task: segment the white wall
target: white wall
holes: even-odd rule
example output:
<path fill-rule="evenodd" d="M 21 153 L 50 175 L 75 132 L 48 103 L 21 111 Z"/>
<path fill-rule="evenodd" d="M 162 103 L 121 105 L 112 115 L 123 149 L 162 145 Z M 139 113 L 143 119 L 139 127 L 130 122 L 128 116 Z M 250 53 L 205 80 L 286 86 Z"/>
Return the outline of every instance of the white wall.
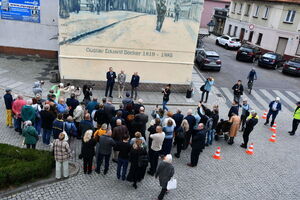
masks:
<path fill-rule="evenodd" d="M 0 20 L 0 46 L 16 47 L 23 48 L 36 49 L 47 50 L 58 51 L 58 39 L 50 39 L 58 35 L 58 8 L 59 0 L 40 0 L 41 7 L 40 12 L 40 16 L 41 18 L 40 23 L 35 23 L 18 21 L 8 20 Z"/>

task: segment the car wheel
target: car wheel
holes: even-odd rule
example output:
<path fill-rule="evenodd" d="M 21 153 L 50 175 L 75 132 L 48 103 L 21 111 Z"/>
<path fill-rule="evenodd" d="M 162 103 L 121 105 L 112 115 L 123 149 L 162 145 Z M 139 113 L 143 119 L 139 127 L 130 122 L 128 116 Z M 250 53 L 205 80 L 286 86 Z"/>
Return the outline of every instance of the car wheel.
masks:
<path fill-rule="evenodd" d="M 229 49 L 229 48 L 228 44 L 225 44 L 225 48 L 228 49 Z"/>
<path fill-rule="evenodd" d="M 219 41 L 217 39 L 216 41 L 216 45 L 219 45 Z"/>

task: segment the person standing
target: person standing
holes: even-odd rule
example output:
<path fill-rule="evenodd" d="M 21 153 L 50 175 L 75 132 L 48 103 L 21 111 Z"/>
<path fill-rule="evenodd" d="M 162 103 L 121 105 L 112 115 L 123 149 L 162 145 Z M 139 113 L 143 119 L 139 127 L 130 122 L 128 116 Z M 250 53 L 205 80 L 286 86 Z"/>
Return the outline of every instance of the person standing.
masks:
<path fill-rule="evenodd" d="M 94 109 L 95 109 L 96 105 L 100 105 L 99 104 L 97 100 L 97 97 L 93 97 L 93 100 L 88 103 L 86 109 L 87 109 L 89 114 L 91 114 Z"/>
<path fill-rule="evenodd" d="M 30 120 L 32 123 L 33 124 L 34 124 L 36 116 L 36 113 L 33 107 L 32 106 L 32 100 L 30 99 L 31 100 L 27 100 L 27 104 L 26 105 L 22 107 L 21 114 L 23 122 Z"/>
<path fill-rule="evenodd" d="M 42 94 L 43 91 L 42 86 L 44 85 L 44 81 L 38 81 L 34 83 L 33 88 L 33 93 L 35 97 L 37 94 L 43 95 Z"/>
<path fill-rule="evenodd" d="M 243 101 L 242 108 L 241 121 L 241 125 L 240 123 L 241 127 L 241 130 L 239 131 L 244 131 L 244 128 L 246 120 L 250 113 L 249 110 L 250 112 L 250 107 L 248 103 L 247 104 L 247 99 L 244 99 Z"/>
<path fill-rule="evenodd" d="M 132 76 L 130 85 L 131 83 L 131 98 L 133 98 L 133 93 L 135 93 L 134 96 L 134 100 L 138 99 L 137 98 L 137 92 L 140 80 L 140 78 L 138 74 L 138 72 L 134 72 L 134 73 Z"/>
<path fill-rule="evenodd" d="M 148 163 L 148 158 L 146 149 L 142 146 L 142 140 L 138 139 L 137 139 L 133 145 L 131 150 L 129 154 L 129 160 L 131 164 L 129 172 L 127 177 L 127 181 L 132 182 L 133 182 L 133 185 L 132 185 L 136 190 L 137 188 L 137 182 L 143 181 Z"/>
<path fill-rule="evenodd" d="M 85 107 L 85 106 L 84 102 L 81 102 L 75 109 L 73 112 L 73 119 L 75 123 L 77 130 L 79 130 L 79 126 L 80 122 L 84 119 Z"/>
<path fill-rule="evenodd" d="M 91 96 L 93 95 L 92 90 L 92 88 L 88 85 L 84 85 L 83 88 L 83 93 L 84 97 L 83 101 L 86 106 L 91 100 Z"/>
<path fill-rule="evenodd" d="M 145 109 L 144 107 L 140 107 L 139 114 L 137 114 L 134 116 L 138 118 L 139 119 L 140 119 L 141 126 L 141 130 L 140 131 L 143 137 L 145 138 L 146 126 L 146 125 L 148 121 L 148 116 L 149 115 L 145 114 Z"/>
<path fill-rule="evenodd" d="M 239 113 L 239 107 L 238 102 L 234 101 L 233 100 L 232 105 L 228 113 L 228 118 L 230 119 L 232 115 L 232 114 L 236 114 L 237 116 Z"/>
<path fill-rule="evenodd" d="M 166 126 L 163 127 L 163 130 L 165 134 L 165 137 L 163 143 L 162 150 L 162 154 L 165 155 L 170 154 L 172 147 L 173 139 L 174 135 L 174 131 L 175 125 L 174 125 L 172 120 L 171 119 L 167 122 Z"/>
<path fill-rule="evenodd" d="M 201 102 L 203 102 L 205 93 L 206 93 L 206 101 L 205 99 L 204 103 L 207 103 L 208 98 L 209 94 L 209 93 L 211 90 L 211 88 L 214 83 L 214 79 L 211 77 L 209 77 L 205 82 L 203 89 L 201 98 Z"/>
<path fill-rule="evenodd" d="M 168 112 L 168 108 L 166 106 L 169 100 L 169 97 L 171 93 L 170 87 L 171 89 L 171 84 L 169 84 L 165 87 L 167 88 L 162 89 L 163 97 L 163 110 L 167 110 Z"/>
<path fill-rule="evenodd" d="M 58 114 L 57 117 L 58 118 L 54 120 L 52 126 L 53 139 L 58 139 L 60 133 L 63 132 L 64 128 L 63 114 L 62 116 L 62 114 Z"/>
<path fill-rule="evenodd" d="M 69 99 L 68 97 L 66 103 L 69 108 L 69 113 L 73 118 L 73 113 L 76 108 L 79 104 L 79 101 L 75 98 L 75 94 L 73 93 L 72 92 Z"/>
<path fill-rule="evenodd" d="M 93 157 L 95 156 L 95 147 L 97 143 L 95 139 L 93 138 L 92 137 L 93 131 L 91 130 L 89 130 L 85 132 L 82 142 L 81 153 L 81 155 L 83 159 L 83 164 L 84 174 L 89 173 L 87 174 L 91 174 L 92 170 Z"/>
<path fill-rule="evenodd" d="M 58 139 L 55 139 L 53 143 L 54 155 L 54 156 L 56 163 L 56 179 L 61 179 L 62 173 L 64 178 L 68 178 L 69 176 L 69 164 L 68 160 L 70 159 L 71 155 L 71 150 L 67 141 L 63 140 L 65 139 L 65 134 L 61 132 L 58 137 Z M 62 169 L 63 167 L 63 171 Z"/>
<path fill-rule="evenodd" d="M 120 70 L 122 71 L 118 74 L 117 78 L 118 84 L 118 96 L 119 98 L 123 98 L 124 88 L 125 90 L 126 75 L 124 72 L 124 70 Z"/>
<path fill-rule="evenodd" d="M 159 182 L 162 189 L 158 197 L 158 200 L 162 200 L 164 197 L 167 191 L 167 187 L 168 183 L 173 176 L 175 172 L 174 168 L 172 164 L 172 158 L 171 154 L 167 154 L 169 155 L 164 156 L 162 163 L 161 161 L 157 169 L 157 171 L 155 175 L 155 178 L 159 178 Z"/>
<path fill-rule="evenodd" d="M 232 123 L 230 128 L 229 137 L 230 137 L 228 143 L 230 145 L 232 145 L 234 142 L 234 137 L 236 137 L 238 129 L 239 129 L 240 123 L 240 117 L 234 113 L 233 113 L 229 121 L 231 123 Z"/>
<path fill-rule="evenodd" d="M 147 172 L 148 174 L 153 176 L 155 173 L 157 168 L 158 160 L 160 153 L 162 149 L 163 142 L 165 137 L 165 134 L 161 126 L 157 126 L 156 128 L 156 132 L 155 134 L 151 134 L 149 137 L 152 139 L 151 146 L 149 149 L 149 154 L 150 168 L 148 172 Z"/>
<path fill-rule="evenodd" d="M 129 134 L 127 127 L 124 125 L 122 125 L 122 121 L 121 119 L 117 119 L 116 121 L 116 125 L 113 129 L 112 134 L 112 138 L 113 138 L 115 142 L 122 142 L 122 141 L 124 137 L 125 136 Z M 117 162 L 117 158 L 118 158 L 119 151 L 114 150 L 113 152 L 113 156 L 112 160 L 116 162 Z"/>
<path fill-rule="evenodd" d="M 192 114 L 192 109 L 189 109 L 187 113 L 187 116 L 183 119 L 186 119 L 187 120 L 189 125 L 189 129 L 186 133 L 185 143 L 184 145 L 184 149 L 188 149 L 187 148 L 190 142 L 190 138 L 191 138 L 193 132 L 193 128 L 196 124 L 196 120 L 194 116 Z"/>
<path fill-rule="evenodd" d="M 185 119 L 184 119 L 181 124 L 175 131 L 175 137 L 177 148 L 177 153 L 173 154 L 176 156 L 174 157 L 180 158 L 180 154 L 182 149 L 184 149 L 186 134 L 187 133 L 189 129 L 189 125 L 187 120 Z"/>
<path fill-rule="evenodd" d="M 22 130 L 21 128 L 22 118 L 21 114 L 22 108 L 26 105 L 26 101 L 24 100 L 22 95 L 18 95 L 17 99 L 13 102 L 12 106 L 12 110 L 14 115 L 15 121 L 15 131 L 20 133 L 20 135 Z"/>
<path fill-rule="evenodd" d="M 6 89 L 6 94 L 4 96 L 4 100 L 6 108 L 6 126 L 11 128 L 13 127 L 12 118 L 12 114 L 13 116 L 12 110 L 13 98 L 11 94 L 11 89 Z"/>
<path fill-rule="evenodd" d="M 45 108 L 40 112 L 41 120 L 41 127 L 43 131 L 42 133 L 42 137 L 43 143 L 49 145 L 50 143 L 50 139 L 52 132 L 52 126 L 53 122 L 55 119 L 55 117 L 51 111 L 50 113 L 50 106 L 51 105 L 47 104 L 43 107 Z"/>
<path fill-rule="evenodd" d="M 157 18 L 156 27 L 156 31 L 161 32 L 161 30 L 165 17 L 165 16 L 167 9 L 166 4 L 166 0 L 155 0 L 156 2 L 156 6 Z"/>
<path fill-rule="evenodd" d="M 94 127 L 92 122 L 91 120 L 90 113 L 89 115 L 88 113 L 84 115 L 84 120 L 83 120 L 79 123 L 79 127 L 77 137 L 77 139 L 81 139 L 84 135 L 87 130 L 91 130 L 94 131 Z"/>
<path fill-rule="evenodd" d="M 182 123 L 184 117 L 182 113 L 181 115 L 181 110 L 179 109 L 177 109 L 177 112 L 171 117 L 174 119 L 175 123 L 175 130 L 179 128 Z"/>
<path fill-rule="evenodd" d="M 242 82 L 243 81 L 239 80 L 238 81 L 232 88 L 234 95 L 234 102 L 235 100 L 238 104 L 239 106 L 241 95 L 242 97 L 244 89 L 242 83 Z"/>
<path fill-rule="evenodd" d="M 205 147 L 205 142 L 207 131 L 204 127 L 204 124 L 202 123 L 200 123 L 194 133 L 192 138 L 192 142 L 191 147 L 192 145 L 191 158 L 191 162 L 187 164 L 189 167 L 193 167 L 197 166 L 199 157 L 200 154 Z"/>
<path fill-rule="evenodd" d="M 300 122 L 300 101 L 296 103 L 297 106 L 294 112 L 293 117 L 294 118 L 293 121 L 292 127 L 292 131 L 289 131 L 289 132 L 291 136 L 295 135 L 297 129 Z"/>
<path fill-rule="evenodd" d="M 107 125 L 111 124 L 112 119 L 115 115 L 115 107 L 112 103 L 112 101 L 113 100 L 109 99 L 108 98 L 107 103 L 104 104 L 104 109 L 105 117 Z"/>
<path fill-rule="evenodd" d="M 106 134 L 103 135 L 99 137 L 99 141 L 97 144 L 96 150 L 97 154 L 96 165 L 96 173 L 100 174 L 100 170 L 103 160 L 104 158 L 105 160 L 104 175 L 106 175 L 109 169 L 109 162 L 112 151 L 112 149 L 115 145 L 115 142 L 111 137 L 112 132 L 111 131 L 107 131 Z"/>
<path fill-rule="evenodd" d="M 121 152 L 118 155 L 118 160 L 117 173 L 117 177 L 119 180 L 121 177 L 123 181 L 125 181 L 127 172 L 127 169 L 129 161 L 129 154 L 131 149 L 131 145 L 129 143 L 129 137 L 128 135 L 124 135 L 122 141 L 116 143 L 116 147 L 115 145 L 114 150 L 115 151 Z"/>
<path fill-rule="evenodd" d="M 116 73 L 114 72 L 112 67 L 110 67 L 108 72 L 106 73 L 106 77 L 107 81 L 106 86 L 105 97 L 107 97 L 108 93 L 109 90 L 109 97 L 113 98 L 112 96 L 112 92 L 114 85 L 116 77 Z"/>
<path fill-rule="evenodd" d="M 177 21 L 178 23 L 179 17 L 179 16 L 181 9 L 178 3 L 175 5 L 175 10 L 174 8 L 175 12 L 175 16 L 174 21 L 175 23 Z"/>
<path fill-rule="evenodd" d="M 93 120 L 97 122 L 97 127 L 99 126 L 101 127 L 103 123 L 104 123 L 108 120 L 106 120 L 106 116 L 104 110 L 104 106 L 105 105 L 101 104 L 100 103 L 99 108 L 96 112 L 94 116 L 94 119 Z"/>
<path fill-rule="evenodd" d="M 247 148 L 247 145 L 249 140 L 249 136 L 250 134 L 253 130 L 255 126 L 258 122 L 258 117 L 256 112 L 255 111 L 251 111 L 251 113 L 248 118 L 246 122 L 246 126 L 244 130 L 243 137 L 244 143 L 240 145 L 243 148 Z"/>
<path fill-rule="evenodd" d="M 31 146 L 33 150 L 34 149 L 36 148 L 36 144 L 38 140 L 38 134 L 36 130 L 32 125 L 32 122 L 30 121 L 25 121 L 24 124 L 24 129 L 22 130 L 22 134 L 25 138 L 24 143 L 26 145 L 27 149 L 30 149 Z"/>
<path fill-rule="evenodd" d="M 280 102 L 280 98 L 278 97 L 276 97 L 274 102 L 273 100 L 269 105 L 269 110 L 267 116 L 266 123 L 265 121 L 264 125 L 268 125 L 270 116 L 272 115 L 272 120 L 270 126 L 272 127 L 278 114 L 282 107 Z"/>

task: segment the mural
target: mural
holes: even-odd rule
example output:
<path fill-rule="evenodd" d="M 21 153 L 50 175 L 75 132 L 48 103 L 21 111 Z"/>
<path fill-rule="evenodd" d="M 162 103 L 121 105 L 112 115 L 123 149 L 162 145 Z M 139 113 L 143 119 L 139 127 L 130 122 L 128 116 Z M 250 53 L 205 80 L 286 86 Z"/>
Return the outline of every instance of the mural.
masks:
<path fill-rule="evenodd" d="M 122 67 L 130 66 L 130 62 L 151 62 L 156 63 L 192 64 L 199 28 L 201 5 L 202 0 L 60 0 L 59 19 L 60 66 L 62 75 L 69 78 L 94 80 L 93 76 L 82 77 L 77 74 L 73 76 L 65 69 L 65 65 L 73 65 L 72 59 L 79 59 L 80 64 L 87 67 L 91 64 L 91 59 L 95 65 L 95 60 L 99 61 L 99 67 L 108 61 L 122 62 Z M 118 69 L 118 64 L 114 64 Z"/>

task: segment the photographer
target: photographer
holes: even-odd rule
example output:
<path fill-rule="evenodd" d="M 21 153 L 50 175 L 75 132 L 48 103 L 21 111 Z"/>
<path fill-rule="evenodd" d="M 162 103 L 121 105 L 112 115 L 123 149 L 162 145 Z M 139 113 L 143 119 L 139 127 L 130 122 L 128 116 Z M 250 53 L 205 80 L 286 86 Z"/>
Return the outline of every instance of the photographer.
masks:
<path fill-rule="evenodd" d="M 204 103 L 208 103 L 207 102 L 208 99 L 209 93 L 211 90 L 211 88 L 214 83 L 214 79 L 211 77 L 207 78 L 207 79 L 204 84 L 201 88 L 202 93 L 201 102 L 203 102 L 204 96 L 206 92 L 206 101 L 205 99 Z"/>
<path fill-rule="evenodd" d="M 163 110 L 167 110 L 168 112 L 168 108 L 166 106 L 169 100 L 169 97 L 171 93 L 170 87 L 171 89 L 171 84 L 169 84 L 164 88 L 162 89 L 163 97 Z"/>

